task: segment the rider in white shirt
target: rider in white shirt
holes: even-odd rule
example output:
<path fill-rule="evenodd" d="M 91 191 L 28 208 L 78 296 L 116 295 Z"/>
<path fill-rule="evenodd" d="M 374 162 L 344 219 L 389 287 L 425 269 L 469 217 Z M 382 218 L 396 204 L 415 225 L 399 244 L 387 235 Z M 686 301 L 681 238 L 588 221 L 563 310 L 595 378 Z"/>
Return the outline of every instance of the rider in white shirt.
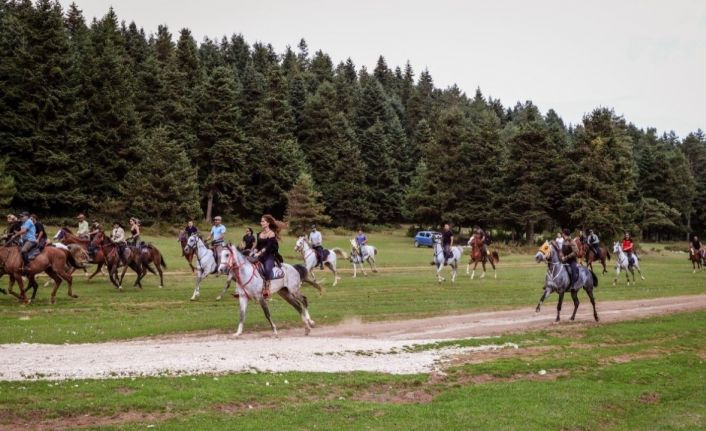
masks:
<path fill-rule="evenodd" d="M 312 225 L 311 228 L 312 229 L 309 235 L 308 239 L 311 246 L 315 251 L 317 256 L 317 260 L 319 265 L 319 268 L 323 270 L 323 252 L 322 237 L 321 233 L 317 230 L 316 225 Z"/>

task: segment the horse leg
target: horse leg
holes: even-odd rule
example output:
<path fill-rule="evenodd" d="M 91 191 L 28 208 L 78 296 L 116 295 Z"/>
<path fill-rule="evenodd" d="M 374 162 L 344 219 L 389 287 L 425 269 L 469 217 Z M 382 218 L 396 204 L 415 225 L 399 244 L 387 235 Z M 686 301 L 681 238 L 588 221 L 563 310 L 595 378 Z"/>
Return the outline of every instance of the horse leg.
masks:
<path fill-rule="evenodd" d="M 38 288 L 38 284 L 36 280 L 35 275 L 30 275 L 28 278 L 28 289 L 31 288 L 33 289 L 32 295 L 28 302 L 29 303 L 31 304 L 34 300 L 36 296 Z"/>
<path fill-rule="evenodd" d="M 239 322 L 235 337 L 239 337 L 242 333 L 247 310 L 248 300 L 247 295 L 239 295 Z"/>
<path fill-rule="evenodd" d="M 586 288 L 584 287 L 593 307 L 593 312 L 595 321 L 599 321 L 599 318 L 597 314 L 595 300 L 593 293 L 593 288 Z"/>
<path fill-rule="evenodd" d="M 372 255 L 370 255 L 367 260 L 370 266 L 373 273 L 377 273 L 378 272 L 375 259 Z"/>
<path fill-rule="evenodd" d="M 633 275 L 633 282 L 634 280 L 634 269 L 630 268 L 628 269 L 630 270 L 625 271 L 626 279 L 628 287 L 630 284 L 630 278 L 629 276 L 631 272 Z"/>
<path fill-rule="evenodd" d="M 441 271 L 443 267 L 443 265 L 444 264 L 440 263 L 438 264 L 437 265 L 437 279 L 438 283 L 442 283 L 440 282 L 445 281 L 445 278 L 441 275 Z"/>
<path fill-rule="evenodd" d="M 260 305 L 263 310 L 265 316 L 270 324 L 273 331 L 275 337 L 278 337 L 277 329 L 271 318 L 269 307 L 267 301 L 263 296 L 259 300 Z"/>
<path fill-rule="evenodd" d="M 50 276 L 54 281 L 55 283 L 54 287 L 52 290 L 50 298 L 50 303 L 55 305 L 56 301 L 56 295 L 61 283 L 62 279 L 53 271 L 51 271 Z"/>
<path fill-rule="evenodd" d="M 455 283 L 455 279 L 456 279 L 458 265 L 457 262 L 453 262 L 451 265 L 452 269 L 452 283 Z"/>
<path fill-rule="evenodd" d="M 470 258 L 467 264 L 466 273 L 466 275 L 470 275 L 470 269 L 472 261 Z"/>
<path fill-rule="evenodd" d="M 333 272 L 334 278 L 334 283 L 331 285 L 335 287 L 340 279 L 340 278 L 337 273 L 336 265 L 333 263 L 327 262 L 327 265 L 332 272 Z"/>
<path fill-rule="evenodd" d="M 97 267 L 93 274 L 89 276 L 87 282 L 90 282 L 92 278 L 102 270 L 104 263 L 105 262 L 101 262 L 99 263 L 98 263 Z M 87 275 L 87 272 L 84 267 L 84 271 L 86 272 Z"/>
<path fill-rule="evenodd" d="M 482 275 L 480 277 L 481 279 L 485 278 L 486 272 L 486 264 L 484 259 L 481 263 L 483 271 Z"/>
<path fill-rule="evenodd" d="M 216 300 L 218 301 L 222 300 L 223 295 L 224 295 L 230 286 L 232 282 L 233 278 L 232 273 L 229 272 L 228 275 L 226 282 L 222 291 L 217 297 Z M 237 292 L 237 286 L 236 288 L 236 294 Z M 234 296 L 236 296 L 237 297 L 235 293 Z"/>
<path fill-rule="evenodd" d="M 193 301 L 197 300 L 200 295 L 200 285 L 201 281 L 205 278 L 203 269 L 199 269 L 199 275 L 197 275 L 195 288 L 191 298 L 190 300 Z"/>
<path fill-rule="evenodd" d="M 478 264 L 478 261 L 474 260 L 474 264 L 471 276 L 472 281 L 473 280 L 475 276 L 475 272 Z"/>
<path fill-rule="evenodd" d="M 578 292 L 572 289 L 571 294 L 574 305 L 574 309 L 570 320 L 572 321 L 576 319 L 575 318 L 579 305 Z"/>
<path fill-rule="evenodd" d="M 489 263 L 490 263 L 492 268 L 494 272 L 494 279 L 497 279 L 497 276 L 496 267 L 494 262 L 494 258 L 491 256 L 489 259 Z"/>
<path fill-rule="evenodd" d="M 606 258 L 604 257 L 602 257 L 601 262 L 603 269 L 602 275 L 603 274 L 607 274 L 608 272 L 606 264 Z"/>
<path fill-rule="evenodd" d="M 640 267 L 637 265 L 635 265 L 635 267 L 637 270 L 642 280 L 645 280 L 645 278 L 642 273 Z"/>
<path fill-rule="evenodd" d="M 305 327 L 305 335 L 309 335 L 311 329 L 309 325 L 309 320 L 308 320 L 301 303 L 292 294 L 288 289 L 282 289 L 278 291 L 280 296 L 294 308 L 299 313 L 301 318 L 304 323 Z"/>
<path fill-rule="evenodd" d="M 616 286 L 617 284 L 618 279 L 620 275 L 621 269 L 619 265 L 617 265 L 616 268 L 616 277 L 614 279 L 613 286 Z"/>
<path fill-rule="evenodd" d="M 559 298 L 557 306 L 557 316 L 555 322 L 559 322 L 560 320 L 560 314 L 563 301 L 563 299 L 565 292 L 561 291 L 563 292 L 559 292 Z"/>
<path fill-rule="evenodd" d="M 357 266 L 355 262 L 352 262 L 353 268 L 353 278 L 356 278 L 357 276 Z"/>
<path fill-rule="evenodd" d="M 538 304 L 536 308 L 535 312 L 538 313 L 540 312 L 541 306 L 545 300 L 551 293 L 551 289 L 547 288 L 545 288 L 545 290 L 540 297 Z"/>

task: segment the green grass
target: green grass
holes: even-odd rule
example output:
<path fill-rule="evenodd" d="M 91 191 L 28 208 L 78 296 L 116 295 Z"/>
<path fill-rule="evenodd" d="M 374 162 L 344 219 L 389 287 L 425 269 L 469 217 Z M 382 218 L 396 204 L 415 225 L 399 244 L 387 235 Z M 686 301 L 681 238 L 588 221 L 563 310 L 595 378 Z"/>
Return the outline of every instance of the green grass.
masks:
<path fill-rule="evenodd" d="M 0 343 L 27 342 L 60 343 L 90 342 L 200 330 L 234 331 L 237 321 L 236 302 L 229 296 L 221 302 L 214 301 L 226 278 L 210 277 L 203 283 L 199 302 L 189 302 L 194 283 L 174 237 L 146 237 L 162 250 L 168 265 L 164 288 L 159 290 L 157 277 L 148 274 L 142 291 L 128 287 L 135 278 L 127 278 L 123 292 L 115 290 L 104 275 L 87 284 L 82 274 L 76 273 L 74 290 L 81 298 L 71 299 L 66 296 L 66 286 L 62 285 L 55 305 L 49 305 L 49 288 L 40 288 L 36 302 L 29 306 L 21 306 L 12 296 L 0 296 Z M 330 324 L 351 317 L 374 320 L 407 318 L 464 312 L 474 310 L 503 309 L 534 305 L 539 297 L 546 266 L 534 264 L 530 254 L 502 254 L 497 279 L 469 280 L 463 264 L 456 284 L 436 282 L 433 268 L 429 264 L 431 256 L 430 248 L 412 248 L 412 241 L 399 231 L 369 234 L 371 244 L 379 248 L 378 261 L 382 272 L 352 279 L 349 262 L 339 262 L 343 278 L 337 287 L 331 287 L 332 275 L 324 274 L 326 293 L 321 297 L 310 286 L 304 288 L 310 300 L 312 317 L 319 323 Z M 602 300 L 631 299 L 702 293 L 706 290 L 706 273 L 693 274 L 684 254 L 662 251 L 645 255 L 642 264 L 647 279 L 627 288 L 622 277 L 617 288 L 612 286 L 613 272 L 602 277 L 596 294 L 599 308 Z M 274 319 L 280 328 L 299 327 L 300 322 L 294 310 L 277 297 L 271 304 Z M 260 309 L 253 304 L 249 311 L 246 332 L 269 328 Z M 293 252 L 294 238 L 286 237 L 281 247 L 287 262 L 301 262 L 300 257 Z M 347 237 L 326 233 L 327 247 L 339 246 L 349 251 Z M 242 229 L 231 229 L 228 238 L 235 240 L 240 237 Z M 449 281 L 449 268 L 443 271 Z"/>
<path fill-rule="evenodd" d="M 706 345 L 706 311 L 665 316 L 636 321 L 514 335 L 520 347 L 511 357 L 488 356 L 481 364 L 459 363 L 448 369 L 446 378 L 423 375 L 397 376 L 369 373 L 331 374 L 301 373 L 233 375 L 50 382 L 0 382 L 0 424 L 37 423 L 53 420 L 68 424 L 85 415 L 105 429 L 144 429 L 148 425 L 156 425 L 156 429 L 190 430 L 227 429 L 410 429 L 635 430 L 683 430 L 706 429 Z M 539 378 L 538 370 L 547 370 L 547 375 Z M 112 417 L 116 422 L 100 422 Z"/>

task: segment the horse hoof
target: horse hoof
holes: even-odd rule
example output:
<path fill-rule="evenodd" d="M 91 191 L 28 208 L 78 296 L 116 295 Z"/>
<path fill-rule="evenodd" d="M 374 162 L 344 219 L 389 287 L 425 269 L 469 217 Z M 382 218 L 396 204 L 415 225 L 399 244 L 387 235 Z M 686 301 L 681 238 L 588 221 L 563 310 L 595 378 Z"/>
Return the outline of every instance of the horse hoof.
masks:
<path fill-rule="evenodd" d="M 305 330 L 305 336 L 308 336 L 309 335 L 311 331 L 310 332 L 310 328 L 306 327 Z"/>
<path fill-rule="evenodd" d="M 308 321 L 311 328 L 314 328 L 315 326 L 315 321 L 311 320 Z"/>
<path fill-rule="evenodd" d="M 159 288 L 161 289 L 165 286 L 162 285 L 160 285 Z"/>
<path fill-rule="evenodd" d="M 222 300 L 222 296 L 219 295 L 216 299 L 216 301 L 221 301 Z"/>
<path fill-rule="evenodd" d="M 189 299 L 192 301 L 196 301 L 198 299 L 198 295 L 194 295 L 196 296 L 193 296 Z"/>
<path fill-rule="evenodd" d="M 69 296 L 73 297 L 71 298 L 77 299 L 78 297 L 78 295 L 74 294 Z"/>

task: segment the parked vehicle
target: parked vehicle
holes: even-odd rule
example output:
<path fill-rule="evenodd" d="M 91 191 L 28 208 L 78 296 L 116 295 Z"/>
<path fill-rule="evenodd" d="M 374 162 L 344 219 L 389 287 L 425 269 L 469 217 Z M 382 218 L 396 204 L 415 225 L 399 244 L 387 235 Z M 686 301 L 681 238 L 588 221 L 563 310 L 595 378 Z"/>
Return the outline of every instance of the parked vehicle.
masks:
<path fill-rule="evenodd" d="M 434 235 L 440 235 L 440 232 L 430 231 L 418 231 L 414 238 L 414 246 L 417 247 L 425 246 L 426 247 L 433 247 L 433 239 Z"/>

